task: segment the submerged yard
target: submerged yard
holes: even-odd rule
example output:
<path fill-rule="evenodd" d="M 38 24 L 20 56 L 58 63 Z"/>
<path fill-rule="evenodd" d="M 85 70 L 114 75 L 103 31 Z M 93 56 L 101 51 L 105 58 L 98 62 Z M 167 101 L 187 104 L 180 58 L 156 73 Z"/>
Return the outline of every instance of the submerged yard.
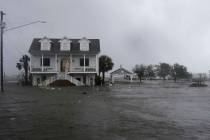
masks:
<path fill-rule="evenodd" d="M 210 140 L 210 87 L 198 88 L 193 88 L 189 87 L 189 83 L 184 83 L 152 82 L 141 85 L 131 85 L 127 84 L 121 85 L 115 85 L 111 87 L 82 87 L 60 88 L 50 88 L 46 89 L 30 87 L 23 87 L 12 84 L 7 84 L 6 92 L 0 94 L 0 140 L 30 139 L 35 140 L 39 139 L 50 140 L 56 139 L 89 140 L 141 140 L 154 140 L 158 139 L 165 140 Z"/>

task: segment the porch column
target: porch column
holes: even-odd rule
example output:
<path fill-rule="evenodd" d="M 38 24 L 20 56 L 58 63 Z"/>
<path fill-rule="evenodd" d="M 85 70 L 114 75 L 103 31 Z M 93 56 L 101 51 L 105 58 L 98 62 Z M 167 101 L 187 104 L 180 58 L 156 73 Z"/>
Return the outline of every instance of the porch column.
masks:
<path fill-rule="evenodd" d="M 84 73 L 85 71 L 85 53 L 84 55 Z"/>
<path fill-rule="evenodd" d="M 55 54 L 55 71 L 57 72 L 58 71 L 57 66 L 58 65 L 57 62 L 58 58 L 57 60 L 57 54 Z"/>
<path fill-rule="evenodd" d="M 99 74 L 98 71 L 98 55 L 96 53 L 96 59 L 95 57 L 96 61 L 94 62 L 96 62 L 95 66 L 97 74 Z"/>
<path fill-rule="evenodd" d="M 42 67 L 41 65 L 42 73 L 44 71 L 43 64 L 43 55 L 42 53 L 41 63 L 42 61 Z"/>
<path fill-rule="evenodd" d="M 69 56 L 69 71 L 71 71 L 71 64 L 72 66 L 71 62 L 72 58 L 71 60 L 71 53 Z"/>
<path fill-rule="evenodd" d="M 32 63 L 32 55 L 30 53 L 30 59 L 29 63 L 30 67 L 29 72 L 32 72 L 32 68 L 31 63 L 32 65 L 31 61 Z"/>

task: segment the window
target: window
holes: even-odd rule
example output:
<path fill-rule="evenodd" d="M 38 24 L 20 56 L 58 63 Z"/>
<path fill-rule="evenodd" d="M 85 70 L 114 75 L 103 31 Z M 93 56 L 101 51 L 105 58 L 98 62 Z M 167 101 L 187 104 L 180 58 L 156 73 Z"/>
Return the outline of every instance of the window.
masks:
<path fill-rule="evenodd" d="M 89 47 L 90 41 L 88 39 L 84 38 L 83 37 L 80 41 L 79 39 L 80 47 L 80 51 L 89 51 Z"/>
<path fill-rule="evenodd" d="M 89 59 L 87 57 L 85 60 L 85 66 L 89 66 Z"/>
<path fill-rule="evenodd" d="M 84 58 L 80 58 L 80 66 L 84 66 Z M 85 66 L 89 66 L 89 58 L 85 58 Z"/>
<path fill-rule="evenodd" d="M 43 66 L 50 66 L 50 58 L 43 58 Z M 40 58 L 40 66 L 42 66 L 42 58 Z"/>
<path fill-rule="evenodd" d="M 50 45 L 51 45 L 49 40 L 42 40 L 41 43 L 41 50 L 50 50 Z"/>
<path fill-rule="evenodd" d="M 83 51 L 89 51 L 89 43 L 85 42 L 81 42 L 80 45 L 80 50 Z"/>
<path fill-rule="evenodd" d="M 71 41 L 67 39 L 62 39 L 64 40 L 60 40 L 60 50 L 63 51 L 69 51 L 70 49 L 70 45 Z"/>
<path fill-rule="evenodd" d="M 84 66 L 84 58 L 80 58 L 80 66 Z"/>

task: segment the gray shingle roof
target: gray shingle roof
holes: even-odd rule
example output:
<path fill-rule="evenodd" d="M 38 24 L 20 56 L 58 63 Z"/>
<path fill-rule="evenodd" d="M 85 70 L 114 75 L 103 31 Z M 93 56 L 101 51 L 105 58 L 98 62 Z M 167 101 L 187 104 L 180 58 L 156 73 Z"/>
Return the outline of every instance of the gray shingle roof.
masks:
<path fill-rule="evenodd" d="M 123 71 L 123 74 L 131 74 L 133 73 L 123 68 L 120 68 L 110 73 L 111 74 L 122 74 Z"/>
<path fill-rule="evenodd" d="M 29 53 L 36 55 L 41 54 L 56 54 L 54 53 L 61 54 L 70 54 L 68 53 L 76 54 L 80 53 L 91 54 L 95 54 L 100 52 L 100 43 L 99 39 L 87 39 L 90 40 L 89 49 L 89 51 L 80 51 L 80 45 L 78 41 L 81 39 L 68 39 L 71 40 L 71 46 L 70 51 L 66 51 L 60 50 L 60 42 L 58 42 L 62 39 L 58 39 L 52 38 L 54 39 L 49 38 L 51 42 L 51 47 L 50 51 L 45 51 L 41 50 L 41 43 L 39 41 L 43 38 L 34 38 L 31 45 L 29 49 Z"/>

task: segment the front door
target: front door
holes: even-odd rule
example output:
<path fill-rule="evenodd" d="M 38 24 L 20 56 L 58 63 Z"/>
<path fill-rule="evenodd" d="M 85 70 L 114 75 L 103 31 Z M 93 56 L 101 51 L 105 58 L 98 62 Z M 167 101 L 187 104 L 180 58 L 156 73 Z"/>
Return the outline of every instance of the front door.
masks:
<path fill-rule="evenodd" d="M 61 58 L 60 71 L 63 72 L 68 72 L 70 69 L 70 62 L 69 58 L 63 58 L 62 60 Z"/>

